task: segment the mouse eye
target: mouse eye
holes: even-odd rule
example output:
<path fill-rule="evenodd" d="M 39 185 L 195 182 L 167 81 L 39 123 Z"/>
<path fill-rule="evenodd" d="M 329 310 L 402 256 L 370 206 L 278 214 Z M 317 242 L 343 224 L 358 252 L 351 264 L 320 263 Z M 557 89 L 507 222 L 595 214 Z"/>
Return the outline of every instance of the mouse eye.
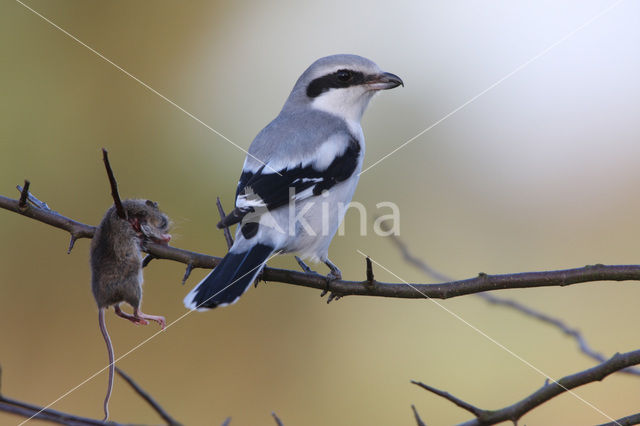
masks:
<path fill-rule="evenodd" d="M 352 79 L 353 75 L 351 71 L 347 70 L 340 70 L 336 72 L 336 76 L 339 81 L 343 82 L 347 82 Z"/>
<path fill-rule="evenodd" d="M 160 221 L 159 228 L 162 229 L 166 228 L 168 225 L 168 221 L 166 217 L 162 217 Z"/>

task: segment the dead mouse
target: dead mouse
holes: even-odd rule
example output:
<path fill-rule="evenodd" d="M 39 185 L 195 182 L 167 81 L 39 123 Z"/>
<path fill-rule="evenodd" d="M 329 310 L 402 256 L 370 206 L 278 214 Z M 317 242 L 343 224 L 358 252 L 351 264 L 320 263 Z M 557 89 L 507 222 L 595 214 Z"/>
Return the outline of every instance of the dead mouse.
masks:
<path fill-rule="evenodd" d="M 116 314 L 139 325 L 148 325 L 148 320 L 155 321 L 164 329 L 165 325 L 165 317 L 144 314 L 141 310 L 143 274 L 141 249 L 143 242 L 150 241 L 167 245 L 171 237 L 167 232 L 170 224 L 169 218 L 159 210 L 157 203 L 149 200 L 129 199 L 121 202 L 126 214 L 126 219 L 121 218 L 113 205 L 106 213 L 92 238 L 90 254 L 90 261 L 92 276 L 92 289 L 99 311 L 99 325 L 108 349 L 109 361 L 109 380 L 107 392 L 104 402 L 105 421 L 109 417 L 108 405 L 113 386 L 114 374 L 114 354 L 111 340 L 106 328 L 105 319 L 105 311 L 113 305 Z M 124 313 L 120 308 L 121 302 L 125 302 L 133 307 L 133 314 Z"/>

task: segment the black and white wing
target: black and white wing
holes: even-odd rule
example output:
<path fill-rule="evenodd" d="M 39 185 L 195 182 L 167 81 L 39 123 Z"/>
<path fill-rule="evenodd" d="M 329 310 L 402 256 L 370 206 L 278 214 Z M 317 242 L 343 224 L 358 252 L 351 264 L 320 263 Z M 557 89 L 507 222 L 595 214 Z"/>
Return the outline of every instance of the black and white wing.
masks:
<path fill-rule="evenodd" d="M 270 161 L 254 172 L 244 170 L 240 178 L 236 194 L 236 208 L 217 224 L 219 228 L 228 227 L 241 221 L 245 215 L 259 208 L 264 208 L 272 210 L 287 204 L 293 200 L 303 200 L 312 196 L 317 196 L 353 175 L 359 164 L 361 152 L 361 146 L 357 139 L 350 135 L 343 139 L 341 146 L 336 147 L 334 143 L 330 148 L 325 149 L 326 144 L 321 145 L 311 158 L 284 166 L 274 166 L 282 162 Z"/>

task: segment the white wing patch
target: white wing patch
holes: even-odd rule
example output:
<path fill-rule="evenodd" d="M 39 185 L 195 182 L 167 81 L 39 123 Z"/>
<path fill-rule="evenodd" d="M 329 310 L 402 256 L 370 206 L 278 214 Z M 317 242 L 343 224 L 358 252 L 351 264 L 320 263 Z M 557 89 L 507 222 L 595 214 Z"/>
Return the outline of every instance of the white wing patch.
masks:
<path fill-rule="evenodd" d="M 244 193 L 238 195 L 236 202 L 236 208 L 262 207 L 266 207 L 266 204 L 262 198 L 253 191 L 250 187 L 246 187 Z"/>
<path fill-rule="evenodd" d="M 344 153 L 348 145 L 349 139 L 343 135 L 336 135 L 329 138 L 319 146 L 315 154 L 315 156 L 310 162 L 316 170 L 321 171 L 326 170 L 336 158 Z"/>

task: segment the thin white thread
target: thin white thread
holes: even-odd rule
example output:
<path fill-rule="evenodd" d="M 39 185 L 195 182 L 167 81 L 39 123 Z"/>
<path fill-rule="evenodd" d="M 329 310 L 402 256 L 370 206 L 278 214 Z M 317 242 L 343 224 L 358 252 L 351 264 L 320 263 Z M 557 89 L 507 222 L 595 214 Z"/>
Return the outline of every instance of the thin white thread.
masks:
<path fill-rule="evenodd" d="M 43 407 L 36 413 L 19 424 L 18 426 L 22 426 L 23 425 L 67 396 L 91 380 L 110 367 L 111 363 L 107 365 L 50 403 Z M 181 320 L 195 311 L 196 310 L 189 310 L 178 318 L 166 326 L 164 330 L 158 331 L 119 357 L 115 359 L 113 363 L 114 365 L 145 344 Z M 235 283 L 259 268 L 266 264 L 269 260 L 278 255 L 281 251 L 277 251 L 266 260 L 263 264 L 251 269 L 251 270 L 240 277 L 207 299 L 198 306 L 199 307 L 206 303 L 214 297 L 222 292 Z"/>
<path fill-rule="evenodd" d="M 467 321 L 463 318 L 423 292 L 394 273 L 387 268 L 371 258 L 359 250 L 355 250 L 364 257 L 369 257 L 370 260 L 378 266 L 423 296 L 428 300 L 434 303 L 448 313 L 490 341 L 532 369 L 550 381 L 559 386 L 567 392 L 599 413 L 608 419 L 621 426 L 616 420 L 605 413 L 600 409 L 571 390 L 567 388 L 555 380 L 538 368 L 490 336 Z"/>
<path fill-rule="evenodd" d="M 501 78 L 479 93 L 471 98 L 461 105 L 450 112 L 440 119 L 381 158 L 360 172 L 361 175 L 406 146 L 447 119 L 476 100 L 514 75 L 548 53 L 553 49 L 567 40 L 580 31 L 588 26 L 626 0 L 618 0 L 567 34 L 563 37 L 546 48 Z"/>
<path fill-rule="evenodd" d="M 15 1 L 72 39 L 126 75 L 182 112 L 234 146 L 280 176 L 281 174 L 270 166 L 259 159 L 218 131 L 170 99 L 117 64 L 67 31 L 56 24 L 49 19 L 27 5 L 20 0 Z"/>

